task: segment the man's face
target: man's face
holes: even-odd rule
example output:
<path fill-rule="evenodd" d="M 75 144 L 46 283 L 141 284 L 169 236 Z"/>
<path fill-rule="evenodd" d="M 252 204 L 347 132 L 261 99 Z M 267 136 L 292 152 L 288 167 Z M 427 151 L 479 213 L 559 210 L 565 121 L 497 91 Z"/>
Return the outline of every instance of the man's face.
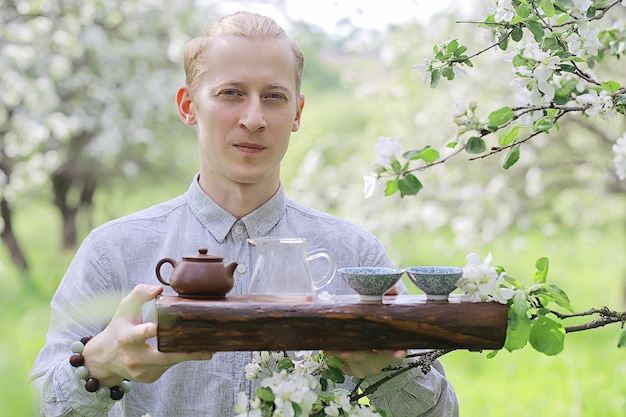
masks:
<path fill-rule="evenodd" d="M 286 153 L 291 132 L 295 132 L 299 127 L 303 98 L 299 104 L 296 88 L 295 58 L 287 41 L 272 39 L 249 39 L 232 36 L 213 39 L 206 52 L 210 58 L 209 66 L 191 100 L 191 122 L 188 118 L 186 124 L 197 124 L 200 152 L 201 185 L 205 185 L 223 190 L 235 184 L 264 184 L 275 189 L 278 183 L 280 162 Z M 178 96 L 180 112 L 182 102 Z"/>

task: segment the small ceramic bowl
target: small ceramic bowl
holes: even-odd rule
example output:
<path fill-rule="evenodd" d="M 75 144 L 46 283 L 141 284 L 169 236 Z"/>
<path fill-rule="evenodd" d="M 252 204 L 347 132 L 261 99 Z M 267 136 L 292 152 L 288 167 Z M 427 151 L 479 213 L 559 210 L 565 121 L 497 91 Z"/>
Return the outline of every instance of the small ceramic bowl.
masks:
<path fill-rule="evenodd" d="M 450 293 L 457 288 L 456 283 L 461 278 L 463 271 L 461 267 L 445 266 L 417 266 L 404 269 L 410 280 L 421 290 L 426 294 L 427 300 L 447 300 Z"/>
<path fill-rule="evenodd" d="M 380 302 L 384 294 L 392 288 L 404 273 L 403 269 L 387 267 L 348 267 L 344 268 L 339 268 L 338 271 L 342 276 L 347 285 L 359 294 L 361 301 L 366 302 Z"/>

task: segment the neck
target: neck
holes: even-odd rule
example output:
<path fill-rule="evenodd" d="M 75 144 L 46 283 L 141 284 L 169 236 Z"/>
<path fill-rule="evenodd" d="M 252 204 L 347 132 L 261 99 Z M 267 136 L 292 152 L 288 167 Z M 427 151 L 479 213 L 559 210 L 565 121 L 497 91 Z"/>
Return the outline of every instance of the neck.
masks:
<path fill-rule="evenodd" d="M 221 207 L 236 218 L 240 219 L 258 208 L 268 201 L 279 190 L 279 181 L 269 183 L 253 184 L 231 183 L 227 186 L 220 185 L 201 175 L 199 181 L 200 186 L 203 191 Z"/>

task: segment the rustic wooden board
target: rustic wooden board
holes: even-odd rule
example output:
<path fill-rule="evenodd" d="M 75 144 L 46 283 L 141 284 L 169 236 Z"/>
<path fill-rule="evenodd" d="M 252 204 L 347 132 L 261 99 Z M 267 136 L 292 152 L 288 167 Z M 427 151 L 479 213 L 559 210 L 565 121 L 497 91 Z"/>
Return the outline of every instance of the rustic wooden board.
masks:
<path fill-rule="evenodd" d="M 202 300 L 173 297 L 159 297 L 156 302 L 158 326 L 158 350 L 166 352 L 225 351 L 282 350 L 306 350 L 321 349 L 338 350 L 428 348 L 457 348 L 473 350 L 502 348 L 505 339 L 507 322 L 507 306 L 496 303 L 461 303 L 458 296 L 452 295 L 449 301 L 427 301 L 423 295 L 385 296 L 382 303 L 371 304 L 361 303 L 356 295 L 334 296 L 332 302 L 317 300 L 306 302 L 259 302 L 243 296 L 228 297 L 222 300 Z"/>

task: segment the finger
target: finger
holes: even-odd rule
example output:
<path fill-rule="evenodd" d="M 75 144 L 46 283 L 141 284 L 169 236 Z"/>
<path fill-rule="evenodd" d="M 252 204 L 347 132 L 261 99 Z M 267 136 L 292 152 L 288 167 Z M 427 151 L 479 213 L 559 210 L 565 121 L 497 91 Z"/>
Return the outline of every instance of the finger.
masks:
<path fill-rule="evenodd" d="M 148 338 L 149 339 L 157 336 L 157 325 L 151 322 L 147 322 L 132 326 L 129 330 L 127 336 L 127 340 L 129 344 L 145 344 Z"/>
<path fill-rule="evenodd" d="M 181 353 L 168 353 L 165 357 L 167 366 L 170 366 L 181 362 L 190 361 L 210 360 L 212 357 L 214 352 L 210 352 L 206 351 L 206 352 Z"/>
<path fill-rule="evenodd" d="M 163 288 L 159 286 L 153 286 L 145 284 L 139 284 L 125 297 L 121 301 L 116 312 L 116 317 L 127 317 L 136 320 L 141 321 L 142 315 L 142 305 L 153 299 L 162 292 Z"/>

